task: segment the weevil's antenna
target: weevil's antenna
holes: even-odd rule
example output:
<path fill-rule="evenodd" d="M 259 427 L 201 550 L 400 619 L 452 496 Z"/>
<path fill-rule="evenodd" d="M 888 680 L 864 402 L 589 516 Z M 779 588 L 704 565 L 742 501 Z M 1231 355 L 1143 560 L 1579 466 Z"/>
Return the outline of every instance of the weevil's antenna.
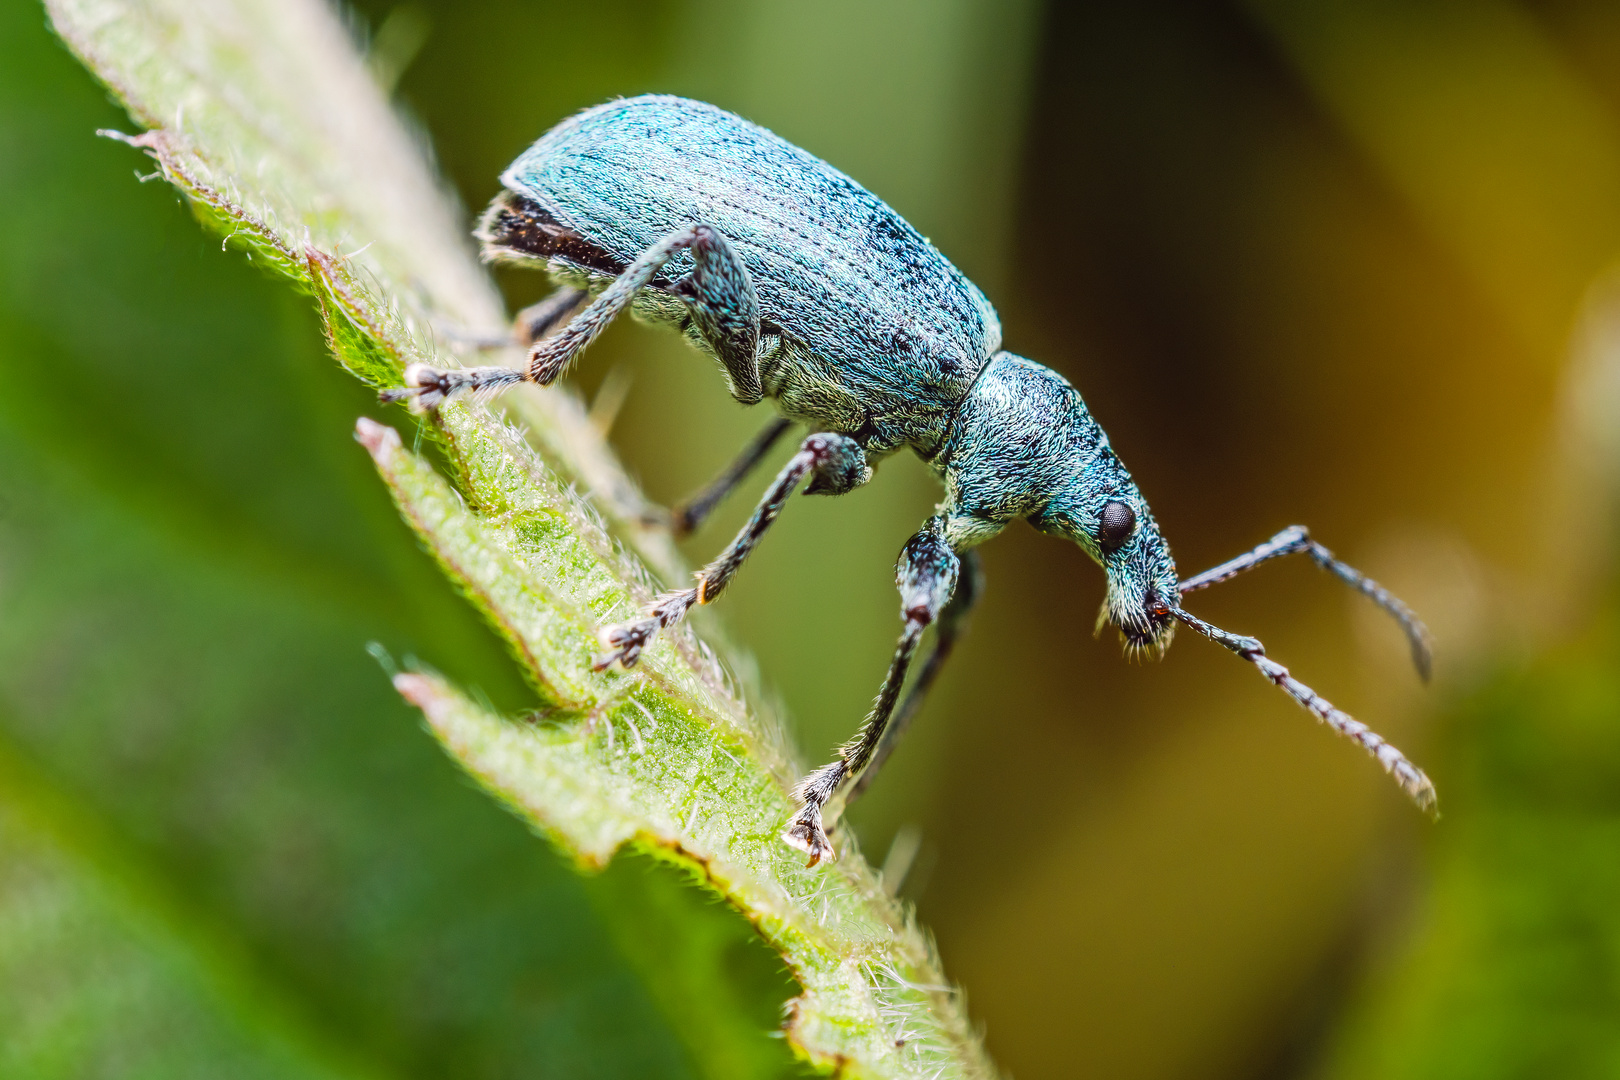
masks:
<path fill-rule="evenodd" d="M 1180 583 L 1179 592 L 1183 595 L 1227 580 L 1273 558 L 1296 553 L 1307 553 L 1317 564 L 1369 598 L 1398 621 L 1407 635 L 1414 664 L 1423 681 L 1429 681 L 1432 669 L 1432 654 L 1429 630 L 1410 608 L 1378 583 L 1335 557 L 1331 551 L 1310 537 L 1307 529 L 1296 525 L 1286 529 L 1252 550 Z"/>
<path fill-rule="evenodd" d="M 1396 748 L 1368 727 L 1334 706 L 1290 674 L 1287 668 L 1267 656 L 1263 645 L 1258 639 L 1234 634 L 1201 620 L 1178 606 L 1171 606 L 1168 612 L 1189 628 L 1220 644 L 1257 667 L 1262 674 L 1329 727 L 1360 745 L 1376 759 L 1420 808 L 1433 817 L 1438 817 L 1436 791 L 1428 777 Z"/>

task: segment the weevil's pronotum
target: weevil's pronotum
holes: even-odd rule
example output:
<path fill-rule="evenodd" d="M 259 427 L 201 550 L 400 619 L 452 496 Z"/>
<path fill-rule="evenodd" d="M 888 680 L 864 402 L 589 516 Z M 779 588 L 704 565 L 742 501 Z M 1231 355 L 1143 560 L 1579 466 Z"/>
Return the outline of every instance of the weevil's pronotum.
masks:
<path fill-rule="evenodd" d="M 527 366 L 441 370 L 414 365 L 385 400 L 412 398 L 429 409 L 456 392 L 494 390 L 525 381 L 548 385 L 623 310 L 675 327 L 718 362 L 732 395 L 746 406 L 770 399 L 779 415 L 718 481 L 674 517 L 675 528 L 691 529 L 792 424 L 809 432 L 732 543 L 683 590 L 662 596 L 641 620 L 604 629 L 598 666 L 633 666 L 652 637 L 719 595 L 803 481 L 808 494 L 841 495 L 867 482 L 877 459 L 908 446 L 940 477 L 946 494 L 937 511 L 904 546 L 897 565 L 903 632 L 872 710 L 834 762 L 808 775 L 794 792 L 801 805 L 784 838 L 815 862 L 835 855 L 826 831 L 837 804 L 858 795 L 933 682 L 980 590 L 976 547 L 1017 517 L 1078 544 L 1105 572 L 1108 590 L 1098 623 L 1117 626 L 1129 650 L 1164 650 L 1178 622 L 1234 652 L 1323 722 L 1368 750 L 1420 806 L 1432 810 L 1436 793 L 1427 777 L 1390 744 L 1291 676 L 1255 639 L 1219 629 L 1184 610 L 1181 598 L 1279 556 L 1302 552 L 1390 613 L 1406 631 L 1419 672 L 1429 674 L 1427 632 L 1408 607 L 1295 527 L 1216 568 L 1182 581 L 1148 506 L 1076 390 L 1055 371 L 1002 350 L 999 318 L 984 295 L 897 213 L 851 178 L 770 132 L 710 105 L 672 97 L 647 96 L 594 107 L 554 127 L 514 162 L 477 230 L 487 259 L 542 266 L 560 283 L 557 293 L 517 316 L 517 335 L 528 348 Z M 934 649 L 902 704 L 901 690 L 926 627 L 936 626 Z"/>

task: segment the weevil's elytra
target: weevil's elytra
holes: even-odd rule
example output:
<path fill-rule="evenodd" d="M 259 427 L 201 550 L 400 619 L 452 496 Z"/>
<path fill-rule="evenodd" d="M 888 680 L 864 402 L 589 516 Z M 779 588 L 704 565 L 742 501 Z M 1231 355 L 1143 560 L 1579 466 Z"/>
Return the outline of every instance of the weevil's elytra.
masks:
<path fill-rule="evenodd" d="M 1387 742 L 1310 690 L 1267 654 L 1259 641 L 1211 626 L 1182 608 L 1180 597 L 1283 555 L 1301 552 L 1390 612 L 1405 629 L 1421 674 L 1429 672 L 1428 632 L 1404 604 L 1293 526 L 1223 565 L 1183 582 L 1146 502 L 1074 388 L 1053 370 L 1002 350 L 1000 322 L 988 300 L 937 249 L 876 196 L 820 159 L 721 109 L 680 98 L 648 95 L 591 108 L 553 128 L 512 164 L 478 230 L 486 258 L 544 266 L 561 286 L 555 295 L 518 315 L 516 334 L 530 348 L 525 369 L 407 370 L 406 386 L 383 396 L 431 408 L 451 394 L 530 381 L 547 386 L 624 309 L 673 326 L 717 361 L 734 397 L 748 405 L 768 398 L 779 415 L 716 484 L 672 519 L 689 531 L 794 422 L 810 431 L 728 548 L 697 575 L 697 586 L 663 596 L 641 621 L 605 629 L 599 665 L 634 665 L 650 640 L 697 604 L 715 600 L 801 484 L 807 494 L 842 494 L 867 482 L 874 459 L 909 446 L 942 479 L 946 500 L 902 550 L 897 568 L 903 629 L 875 707 L 835 761 L 807 777 L 794 792 L 803 804 L 784 837 L 815 861 L 835 854 L 826 832 L 831 804 L 857 796 L 886 756 L 947 658 L 981 589 L 975 547 L 1018 518 L 1077 544 L 1104 569 L 1108 591 L 1099 621 L 1117 626 L 1128 649 L 1162 651 L 1180 624 L 1237 653 L 1319 719 L 1366 748 L 1423 808 L 1436 799 L 1428 778 Z M 901 694 L 923 633 L 935 626 L 935 646 L 904 699 Z"/>

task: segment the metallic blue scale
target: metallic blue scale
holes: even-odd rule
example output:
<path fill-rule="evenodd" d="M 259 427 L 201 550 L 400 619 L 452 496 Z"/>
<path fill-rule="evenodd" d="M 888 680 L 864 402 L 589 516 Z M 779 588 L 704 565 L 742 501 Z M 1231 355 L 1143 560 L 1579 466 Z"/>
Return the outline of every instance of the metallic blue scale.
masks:
<path fill-rule="evenodd" d="M 1000 324 L 990 303 L 933 245 L 883 201 L 839 170 L 754 124 L 709 105 L 675 97 L 647 96 L 600 105 L 560 124 L 519 157 L 502 176 L 502 183 L 611 258 L 615 274 L 684 224 L 708 223 L 725 236 L 753 279 L 763 334 L 782 339 L 776 353 L 760 358 L 765 391 L 787 416 L 839 431 L 870 431 L 867 449 L 875 453 L 936 437 L 940 416 L 960 399 L 1001 343 Z M 693 269 L 693 255 L 681 251 L 665 266 L 660 283 L 666 286 Z M 563 254 L 553 261 L 593 276 L 604 270 Z"/>
<path fill-rule="evenodd" d="M 716 483 L 670 518 L 676 531 L 694 527 L 795 422 L 810 430 L 732 543 L 697 575 L 697 585 L 662 596 L 641 620 L 605 629 L 597 666 L 633 666 L 655 636 L 721 594 L 796 490 L 838 496 L 867 482 L 872 460 L 908 444 L 935 470 L 947 492 L 936 514 L 904 546 L 897 567 L 903 630 L 872 712 L 835 761 L 808 776 L 794 792 L 802 804 L 783 837 L 815 861 L 835 854 L 829 836 L 839 802 L 856 798 L 890 752 L 950 653 L 982 586 L 975 547 L 1018 518 L 1077 545 L 1104 570 L 1108 589 L 1098 623 L 1117 626 L 1129 650 L 1162 651 L 1181 624 L 1244 658 L 1313 715 L 1370 752 L 1420 806 L 1432 809 L 1436 797 L 1429 779 L 1390 744 L 1298 681 L 1253 638 L 1225 632 L 1186 611 L 1179 598 L 1282 555 L 1302 553 L 1394 615 L 1406 631 L 1421 674 L 1429 670 L 1428 632 L 1405 605 L 1294 526 L 1215 569 L 1182 581 L 1147 503 L 1075 389 L 1058 372 L 1001 350 L 1000 323 L 985 296 L 892 209 L 843 173 L 765 130 L 711 105 L 651 95 L 586 110 L 547 133 L 512 165 L 478 230 L 487 258 L 542 265 L 562 284 L 557 293 L 517 316 L 517 340 L 529 348 L 526 368 L 407 369 L 404 386 L 383 395 L 430 409 L 455 393 L 555 381 L 613 318 L 626 310 L 673 325 L 717 361 L 734 397 L 748 406 L 770 398 L 780 415 Z M 902 699 L 914 656 L 927 627 L 935 627 L 935 647 Z"/>

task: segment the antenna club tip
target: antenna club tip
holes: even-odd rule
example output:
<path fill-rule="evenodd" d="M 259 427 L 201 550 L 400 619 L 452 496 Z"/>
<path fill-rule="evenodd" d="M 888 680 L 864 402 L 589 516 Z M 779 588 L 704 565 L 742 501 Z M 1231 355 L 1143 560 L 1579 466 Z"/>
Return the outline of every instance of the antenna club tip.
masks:
<path fill-rule="evenodd" d="M 1410 793 L 1421 811 L 1433 821 L 1438 821 L 1440 817 L 1437 792 L 1432 784 L 1425 775 L 1422 779 L 1422 787 L 1418 790 Z"/>
<path fill-rule="evenodd" d="M 1433 668 L 1433 660 L 1431 648 L 1427 638 L 1413 640 L 1412 649 L 1413 662 L 1421 681 L 1426 684 L 1432 682 Z"/>
<path fill-rule="evenodd" d="M 1437 789 L 1424 772 L 1403 758 L 1397 767 L 1389 770 L 1419 810 L 1432 820 L 1439 820 Z"/>

